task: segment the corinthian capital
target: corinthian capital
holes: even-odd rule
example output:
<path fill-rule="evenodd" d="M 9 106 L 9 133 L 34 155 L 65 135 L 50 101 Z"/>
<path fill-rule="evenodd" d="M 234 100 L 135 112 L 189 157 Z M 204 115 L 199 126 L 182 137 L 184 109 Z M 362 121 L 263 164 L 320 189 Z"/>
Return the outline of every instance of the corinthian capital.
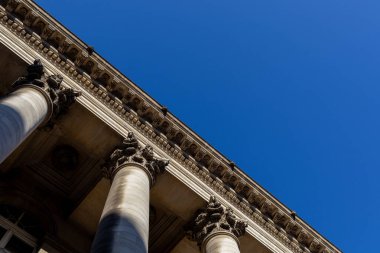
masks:
<path fill-rule="evenodd" d="M 233 214 L 233 210 L 229 208 L 224 208 L 219 201 L 216 200 L 215 196 L 211 196 L 209 201 L 206 207 L 202 209 L 198 210 L 197 214 L 194 220 L 190 223 L 186 232 L 189 239 L 197 242 L 200 247 L 206 237 L 216 232 L 228 232 L 237 237 L 244 235 L 247 222 L 243 220 L 239 219 Z"/>
<path fill-rule="evenodd" d="M 104 167 L 105 169 L 106 177 L 112 179 L 117 172 L 125 165 L 132 164 L 138 164 L 143 166 L 150 176 L 152 185 L 155 183 L 156 177 L 164 172 L 166 167 L 169 163 L 169 161 L 158 158 L 154 156 L 153 149 L 150 145 L 146 145 L 143 149 L 139 144 L 132 132 L 129 132 L 127 138 L 123 140 L 122 144 L 116 147 L 116 149 L 112 153 L 106 163 Z"/>
<path fill-rule="evenodd" d="M 75 102 L 75 98 L 81 95 L 81 93 L 70 88 L 66 88 L 62 86 L 63 77 L 59 75 L 52 75 L 45 77 L 44 72 L 44 68 L 40 60 L 36 59 L 33 63 L 27 67 L 27 74 L 19 78 L 12 86 L 15 88 L 25 85 L 33 85 L 38 87 L 42 89 L 50 99 L 52 104 L 52 110 L 53 108 L 52 116 L 48 125 L 52 125 L 55 120 L 61 115 L 67 112 L 69 106 Z"/>
<path fill-rule="evenodd" d="M 27 74 L 17 79 L 15 83 L 12 85 L 15 87 L 26 84 L 32 84 L 40 87 L 43 88 L 44 86 L 42 79 L 44 75 L 44 68 L 40 60 L 37 58 L 34 62 L 27 67 Z"/>
<path fill-rule="evenodd" d="M 66 113 L 71 105 L 75 102 L 75 98 L 81 95 L 81 93 L 70 88 L 64 88 L 61 84 L 63 80 L 62 76 L 58 75 L 50 75 L 52 76 L 48 76 L 45 82 L 47 84 L 46 89 L 53 103 L 53 116 L 56 120 L 59 116 Z"/>

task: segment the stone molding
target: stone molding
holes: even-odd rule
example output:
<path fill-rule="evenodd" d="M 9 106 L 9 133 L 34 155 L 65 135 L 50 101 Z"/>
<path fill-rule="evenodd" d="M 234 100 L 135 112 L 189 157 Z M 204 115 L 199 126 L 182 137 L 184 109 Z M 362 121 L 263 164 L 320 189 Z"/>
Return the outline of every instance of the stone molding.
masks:
<path fill-rule="evenodd" d="M 153 149 L 150 145 L 146 145 L 143 149 L 139 144 L 133 133 L 134 132 L 129 132 L 127 138 L 123 140 L 122 144 L 116 147 L 112 153 L 104 166 L 105 176 L 112 180 L 118 171 L 127 166 L 136 164 L 141 167 L 146 171 L 149 176 L 151 187 L 155 182 L 157 176 L 161 174 L 165 171 L 165 167 L 169 164 L 169 161 L 167 160 L 160 159 L 154 156 Z"/>
<path fill-rule="evenodd" d="M 247 226 L 247 222 L 237 218 L 233 213 L 233 210 L 230 208 L 224 208 L 219 201 L 216 200 L 215 196 L 211 196 L 210 199 L 205 208 L 198 210 L 197 214 L 191 224 L 189 224 L 186 230 L 186 234 L 189 239 L 197 242 L 199 246 L 205 243 L 205 239 L 210 237 L 215 233 L 221 233 L 221 232 L 230 234 L 237 242 L 239 244 L 237 238 L 245 234 L 245 230 Z"/>
<path fill-rule="evenodd" d="M 49 111 L 44 126 L 46 123 L 50 126 L 62 115 L 66 113 L 71 105 L 75 102 L 76 97 L 80 96 L 80 92 L 74 90 L 70 88 L 66 88 L 61 85 L 63 80 L 62 76 L 58 75 L 52 75 L 45 77 L 44 72 L 44 68 L 40 60 L 38 59 L 31 64 L 27 67 L 27 74 L 19 78 L 12 84 L 12 88 L 15 89 L 23 87 L 34 87 L 38 89 L 45 97 L 49 105 Z"/>
<path fill-rule="evenodd" d="M 167 108 L 161 106 L 99 56 L 89 47 L 78 39 L 48 15 L 35 4 L 28 0 L 0 0 L 0 24 L 6 28 L 62 71 L 69 76 L 91 94 L 159 147 L 205 183 L 212 189 L 217 192 L 256 223 L 294 252 L 307 252 L 318 253 L 341 252 L 298 217 L 292 218 L 292 212 L 241 171 L 235 164 L 228 160 L 168 112 Z M 302 232 L 294 234 L 289 233 L 286 229 L 289 223 L 294 224 Z"/>

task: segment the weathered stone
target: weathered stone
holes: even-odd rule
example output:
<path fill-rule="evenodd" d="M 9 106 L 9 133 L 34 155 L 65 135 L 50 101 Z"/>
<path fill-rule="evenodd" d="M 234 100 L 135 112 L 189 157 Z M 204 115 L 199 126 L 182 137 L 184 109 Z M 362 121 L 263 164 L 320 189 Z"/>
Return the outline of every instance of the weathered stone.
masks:
<path fill-rule="evenodd" d="M 119 252 L 148 253 L 149 220 L 149 192 L 150 186 L 154 183 L 156 176 L 164 172 L 165 168 L 169 162 L 155 157 L 151 146 L 141 147 L 132 132 L 129 132 L 127 138 L 112 153 L 105 166 L 107 176 L 112 179 L 112 183 L 102 215 L 101 219 L 92 248 L 92 253 L 104 252 L 115 253 Z"/>
<path fill-rule="evenodd" d="M 34 63 L 28 66 L 27 71 L 27 75 L 19 78 L 12 86 L 16 88 L 22 87 L 24 85 L 34 85 L 40 88 L 45 91 L 50 98 L 53 108 L 51 121 L 55 121 L 59 116 L 66 113 L 71 105 L 75 102 L 75 98 L 81 95 L 81 93 L 70 88 L 66 88 L 62 87 L 63 76 L 57 75 L 51 75 L 44 79 L 44 68 L 40 60 L 38 58 Z"/>
<path fill-rule="evenodd" d="M 147 172 L 150 178 L 152 184 L 154 184 L 157 176 L 165 171 L 165 167 L 169 164 L 169 161 L 167 160 L 160 159 L 154 156 L 153 149 L 149 144 L 143 148 L 140 146 L 133 133 L 129 131 L 128 137 L 124 140 L 122 144 L 117 147 L 112 153 L 106 163 L 104 167 L 106 176 L 111 179 L 113 178 L 123 165 L 130 164 L 139 164 L 143 166 Z"/>
<path fill-rule="evenodd" d="M 14 91 L 9 94 L 0 100 L 0 163 L 29 136 L 34 130 L 48 122 L 51 126 L 59 115 L 66 112 L 71 104 L 75 102 L 75 97 L 81 94 L 73 90 L 61 87 L 62 77 L 58 75 L 53 75 L 44 80 L 44 69 L 40 60 L 35 60 L 34 63 L 27 67 L 27 75 L 19 78 L 13 85 Z"/>
<path fill-rule="evenodd" d="M 201 246 L 205 238 L 213 233 L 220 231 L 227 232 L 237 237 L 244 235 L 247 222 L 239 219 L 234 215 L 231 208 L 226 208 L 222 207 L 221 203 L 216 200 L 215 196 L 211 196 L 206 208 L 199 210 L 193 222 L 189 224 L 186 232 L 189 239 L 196 241 Z"/>

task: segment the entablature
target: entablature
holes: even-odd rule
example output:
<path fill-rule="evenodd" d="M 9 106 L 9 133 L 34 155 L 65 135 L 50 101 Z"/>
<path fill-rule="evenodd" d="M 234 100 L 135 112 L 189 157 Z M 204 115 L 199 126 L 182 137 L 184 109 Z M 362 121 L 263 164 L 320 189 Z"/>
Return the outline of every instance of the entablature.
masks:
<path fill-rule="evenodd" d="M 245 174 L 232 162 L 226 158 L 197 135 L 164 107 L 158 103 L 113 67 L 96 53 L 93 48 L 85 44 L 35 4 L 31 1 L 9 0 L 3 0 L 0 9 L 0 24 L 10 31 L 72 80 L 112 111 L 115 116 L 137 129 L 142 135 L 189 171 L 252 220 L 284 244 L 294 252 L 311 252 L 316 253 L 341 252 L 299 218 L 291 211 Z"/>

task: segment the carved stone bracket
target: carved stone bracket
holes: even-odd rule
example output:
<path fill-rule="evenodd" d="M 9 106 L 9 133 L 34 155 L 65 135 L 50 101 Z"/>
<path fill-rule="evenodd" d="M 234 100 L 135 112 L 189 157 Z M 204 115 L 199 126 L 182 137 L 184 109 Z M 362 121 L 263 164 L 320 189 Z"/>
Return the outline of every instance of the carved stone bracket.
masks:
<path fill-rule="evenodd" d="M 54 122 L 58 119 L 58 117 L 66 113 L 71 105 L 75 102 L 75 98 L 81 95 L 81 93 L 70 88 L 66 88 L 62 86 L 63 77 L 59 75 L 52 75 L 45 77 L 44 74 L 44 68 L 40 60 L 38 59 L 32 64 L 27 67 L 27 75 L 21 77 L 12 84 L 13 88 L 17 88 L 23 85 L 34 85 L 42 89 L 47 94 L 51 101 L 53 110 L 52 115 L 48 124 L 48 125 L 52 126 Z"/>
<path fill-rule="evenodd" d="M 215 232 L 225 231 L 230 233 L 237 237 L 244 235 L 247 222 L 243 220 L 239 219 L 233 214 L 233 210 L 230 208 L 224 208 L 219 201 L 216 200 L 215 196 L 211 196 L 206 208 L 198 210 L 197 214 L 195 218 L 191 224 L 186 229 L 186 234 L 189 239 L 197 242 L 199 246 L 201 246 L 205 238 Z"/>
<path fill-rule="evenodd" d="M 143 149 L 139 144 L 133 133 L 134 132 L 129 132 L 127 137 L 112 153 L 106 163 L 104 167 L 105 173 L 107 178 L 112 179 L 117 172 L 125 165 L 132 164 L 139 164 L 143 166 L 149 174 L 151 181 L 151 185 L 153 185 L 155 181 L 157 176 L 165 171 L 165 167 L 169 164 L 169 161 L 167 160 L 160 159 L 154 156 L 153 149 L 150 145 L 146 145 Z"/>

